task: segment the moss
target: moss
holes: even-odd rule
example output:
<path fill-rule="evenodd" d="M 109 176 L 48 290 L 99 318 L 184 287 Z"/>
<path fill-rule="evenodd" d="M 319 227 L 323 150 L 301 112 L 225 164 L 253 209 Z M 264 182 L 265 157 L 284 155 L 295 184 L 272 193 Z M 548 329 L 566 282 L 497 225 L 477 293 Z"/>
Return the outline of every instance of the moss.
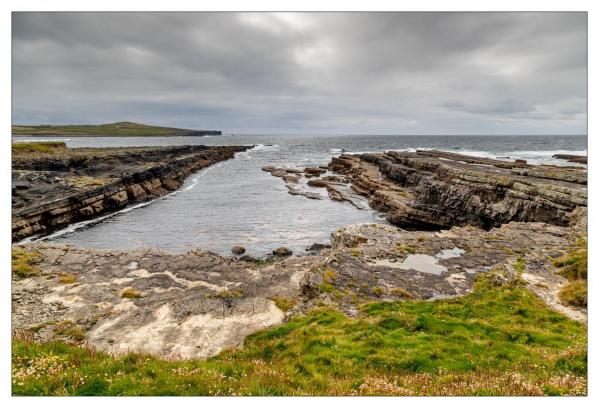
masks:
<path fill-rule="evenodd" d="M 121 293 L 121 297 L 124 298 L 130 299 L 141 298 L 142 296 L 141 292 L 133 288 L 125 288 Z"/>
<path fill-rule="evenodd" d="M 12 273 L 17 276 L 23 278 L 37 275 L 39 272 L 38 264 L 43 260 L 43 256 L 38 251 L 28 251 L 18 248 L 12 248 Z"/>

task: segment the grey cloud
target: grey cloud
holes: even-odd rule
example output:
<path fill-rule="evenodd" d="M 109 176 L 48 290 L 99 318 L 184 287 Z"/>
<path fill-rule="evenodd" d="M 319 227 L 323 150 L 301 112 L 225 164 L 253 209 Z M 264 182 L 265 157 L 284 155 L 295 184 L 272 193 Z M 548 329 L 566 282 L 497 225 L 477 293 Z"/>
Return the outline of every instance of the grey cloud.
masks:
<path fill-rule="evenodd" d="M 586 133 L 587 65 L 587 15 L 583 13 L 13 13 L 13 123 L 97 123 L 124 120 L 198 128 L 216 128 L 225 131 L 317 131 L 347 133 Z"/>

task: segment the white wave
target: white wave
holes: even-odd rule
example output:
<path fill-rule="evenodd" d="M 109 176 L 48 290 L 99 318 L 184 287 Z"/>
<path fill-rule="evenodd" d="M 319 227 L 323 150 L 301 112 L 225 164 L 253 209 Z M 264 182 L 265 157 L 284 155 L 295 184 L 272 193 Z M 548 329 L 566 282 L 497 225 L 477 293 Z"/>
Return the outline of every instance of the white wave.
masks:
<path fill-rule="evenodd" d="M 224 164 L 224 162 L 220 162 L 218 163 L 213 165 L 200 171 L 191 181 L 191 184 L 182 189 L 181 191 L 187 191 L 191 190 L 196 187 L 199 181 L 199 179 L 203 177 L 208 173 L 214 169 Z M 177 194 L 178 191 L 173 192 Z"/>
<path fill-rule="evenodd" d="M 563 154 L 580 155 L 587 156 L 587 150 L 567 150 L 561 149 L 563 150 L 558 150 L 536 151 L 516 151 L 504 152 L 508 155 L 511 154 L 515 155 L 532 156 L 548 156 L 550 157 L 556 154 Z"/>
<path fill-rule="evenodd" d="M 259 144 L 255 146 L 250 150 L 257 151 L 274 151 L 278 150 L 279 146 L 280 145 L 271 145 Z"/>
<path fill-rule="evenodd" d="M 457 153 L 472 156 L 488 158 L 499 160 L 513 161 L 515 159 L 522 159 L 526 160 L 531 164 L 551 164 L 556 165 L 579 166 L 584 167 L 584 164 L 572 163 L 565 161 L 567 160 L 553 158 L 553 155 L 560 154 L 583 155 L 587 155 L 587 150 L 562 150 L 554 150 L 536 151 L 532 150 L 522 151 L 497 151 L 493 152 L 489 151 L 461 150 L 455 151 Z"/>

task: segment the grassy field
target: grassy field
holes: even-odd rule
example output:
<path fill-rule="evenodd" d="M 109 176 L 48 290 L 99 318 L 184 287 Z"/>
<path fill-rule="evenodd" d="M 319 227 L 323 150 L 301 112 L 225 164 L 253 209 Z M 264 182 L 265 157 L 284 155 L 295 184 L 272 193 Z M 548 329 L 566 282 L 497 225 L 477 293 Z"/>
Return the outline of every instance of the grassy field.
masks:
<path fill-rule="evenodd" d="M 540 395 L 587 394 L 587 328 L 547 308 L 538 298 L 515 282 L 503 283 L 492 277 L 484 276 L 478 280 L 473 293 L 460 298 L 432 301 L 379 302 L 362 305 L 360 317 L 350 318 L 330 308 L 320 308 L 304 316 L 294 318 L 282 326 L 257 333 L 247 338 L 243 349 L 227 351 L 205 361 L 166 361 L 148 355 L 132 354 L 115 357 L 88 348 L 58 343 L 34 343 L 25 332 L 15 336 L 13 342 L 13 394 L 18 395 Z"/>
<path fill-rule="evenodd" d="M 67 145 L 63 142 L 16 142 L 12 143 L 12 154 L 15 155 L 45 154 L 56 154 L 63 153 L 67 151 Z"/>
<path fill-rule="evenodd" d="M 12 126 L 12 135 L 59 135 L 82 136 L 166 136 L 187 135 L 191 136 L 195 135 L 200 136 L 203 134 L 220 134 L 220 132 L 173 128 L 147 125 L 138 123 L 128 122 L 116 122 L 116 123 L 97 125 L 66 125 L 62 126 L 44 125 L 35 126 L 21 125 L 16 125 Z"/>

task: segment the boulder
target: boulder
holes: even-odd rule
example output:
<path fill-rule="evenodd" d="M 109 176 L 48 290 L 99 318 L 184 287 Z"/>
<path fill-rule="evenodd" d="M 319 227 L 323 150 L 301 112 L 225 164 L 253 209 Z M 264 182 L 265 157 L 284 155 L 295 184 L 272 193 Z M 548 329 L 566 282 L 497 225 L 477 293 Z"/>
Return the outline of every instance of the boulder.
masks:
<path fill-rule="evenodd" d="M 292 251 L 288 248 L 284 247 L 280 247 L 274 250 L 273 251 L 273 255 L 281 257 L 287 257 L 292 255 Z"/>
<path fill-rule="evenodd" d="M 244 254 L 246 251 L 246 249 L 242 246 L 241 246 L 235 245 L 237 246 L 233 246 L 231 250 L 233 254 L 238 255 Z"/>
<path fill-rule="evenodd" d="M 306 251 L 311 252 L 318 252 L 324 249 L 331 248 L 331 246 L 329 245 L 319 243 L 315 243 L 306 249 Z"/>

